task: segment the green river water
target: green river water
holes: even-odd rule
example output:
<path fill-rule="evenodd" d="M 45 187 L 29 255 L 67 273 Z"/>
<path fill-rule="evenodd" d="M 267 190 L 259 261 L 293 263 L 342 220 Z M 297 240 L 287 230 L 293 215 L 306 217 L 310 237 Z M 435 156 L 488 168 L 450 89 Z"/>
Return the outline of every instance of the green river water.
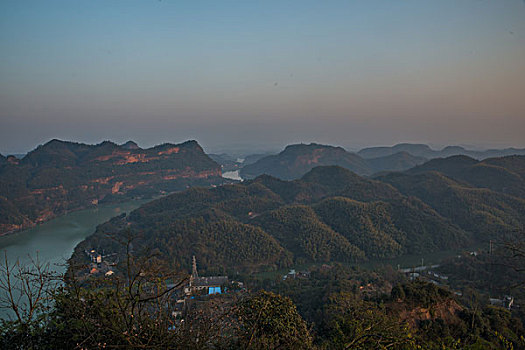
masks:
<path fill-rule="evenodd" d="M 38 254 L 39 262 L 50 263 L 52 270 L 59 272 L 65 271 L 64 264 L 71 255 L 75 246 L 85 238 L 95 231 L 96 226 L 121 213 L 129 212 L 143 204 L 147 200 L 137 200 L 127 202 L 102 206 L 95 208 L 72 212 L 49 221 L 30 229 L 0 237 L 0 251 L 3 262 L 5 253 L 9 262 L 12 266 L 18 259 L 22 263 L 29 262 L 30 257 L 35 258 Z"/>
<path fill-rule="evenodd" d="M 49 221 L 30 229 L 0 237 L 0 257 L 4 266 L 6 253 L 9 266 L 13 266 L 18 261 L 23 265 L 28 264 L 37 257 L 41 263 L 49 263 L 51 272 L 64 273 L 66 268 L 65 262 L 70 258 L 76 245 L 94 232 L 97 226 L 115 216 L 133 211 L 148 200 L 135 200 L 132 201 L 72 212 Z M 9 318 L 12 312 L 6 309 L 0 309 L 0 319 Z"/>

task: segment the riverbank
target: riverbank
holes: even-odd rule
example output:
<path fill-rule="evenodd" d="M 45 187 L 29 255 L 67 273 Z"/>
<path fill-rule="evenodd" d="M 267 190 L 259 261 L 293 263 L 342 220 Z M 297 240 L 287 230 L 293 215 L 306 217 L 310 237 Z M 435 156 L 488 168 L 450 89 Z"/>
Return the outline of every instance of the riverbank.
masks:
<path fill-rule="evenodd" d="M 87 209 L 70 212 L 26 230 L 16 232 L 0 237 L 0 252 L 7 255 L 8 264 L 14 264 L 17 260 L 25 264 L 37 256 L 41 262 L 50 263 L 56 272 L 65 272 L 65 263 L 71 255 L 76 245 L 94 232 L 97 226 L 115 216 L 132 211 L 150 200 L 141 199 L 119 203 L 109 204 Z"/>

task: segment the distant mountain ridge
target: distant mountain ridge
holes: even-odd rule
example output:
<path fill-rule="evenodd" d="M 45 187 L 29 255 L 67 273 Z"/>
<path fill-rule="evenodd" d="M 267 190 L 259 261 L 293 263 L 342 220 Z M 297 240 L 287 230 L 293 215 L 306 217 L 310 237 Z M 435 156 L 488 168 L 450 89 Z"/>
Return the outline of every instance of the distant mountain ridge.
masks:
<path fill-rule="evenodd" d="M 474 159 L 466 156 L 454 156 L 446 158 L 439 158 L 431 160 L 424 164 L 415 167 L 407 171 L 408 174 L 416 174 L 434 171 L 439 172 L 455 180 L 466 183 L 474 187 L 487 188 L 499 192 L 511 195 L 525 198 L 525 156 L 509 156 L 497 158 L 490 158 L 480 161 Z"/>
<path fill-rule="evenodd" d="M 241 177 L 249 179 L 265 174 L 277 177 L 285 180 L 298 179 L 316 166 L 328 166 L 337 165 L 352 171 L 360 175 L 370 175 L 377 172 L 384 171 L 402 171 L 425 162 L 426 158 L 414 156 L 406 152 L 401 152 L 382 157 L 370 159 L 364 159 L 358 155 L 347 151 L 341 147 L 313 143 L 309 144 L 302 144 L 288 145 L 280 154 L 263 157 L 253 163 L 245 165 L 240 172 Z"/>
<path fill-rule="evenodd" d="M 223 172 L 234 171 L 238 170 L 240 166 L 240 163 L 233 157 L 225 153 L 220 153 L 222 154 L 208 154 L 208 156 L 216 162 L 221 165 Z"/>
<path fill-rule="evenodd" d="M 369 165 L 374 172 L 391 171 L 403 171 L 424 163 L 427 161 L 427 158 L 416 156 L 404 151 L 400 151 L 391 155 L 381 157 L 365 159 L 365 160 Z"/>
<path fill-rule="evenodd" d="M 244 178 L 254 178 L 262 174 L 266 174 L 286 180 L 296 179 L 300 177 L 316 166 L 331 165 L 338 165 L 353 171 L 359 174 L 371 174 L 371 170 L 361 157 L 346 151 L 341 147 L 331 146 L 312 143 L 310 144 L 299 144 L 287 146 L 283 151 L 278 154 L 265 157 L 260 159 L 254 163 L 246 166 L 241 169 L 241 176 Z"/>
<path fill-rule="evenodd" d="M 357 154 L 365 159 L 389 156 L 399 152 L 405 152 L 417 157 L 422 157 L 427 159 L 448 157 L 456 155 L 465 155 L 480 160 L 488 158 L 515 155 L 525 155 L 525 149 L 510 148 L 502 149 L 492 149 L 481 151 L 468 150 L 460 146 L 447 146 L 440 150 L 434 150 L 425 144 L 418 144 L 402 143 L 393 146 L 379 147 L 372 147 L 361 149 Z"/>
<path fill-rule="evenodd" d="M 134 197 L 152 196 L 183 189 L 190 185 L 203 185 L 218 184 L 222 182 L 220 166 L 208 157 L 196 141 L 189 141 L 179 144 L 165 144 L 142 150 L 132 141 L 120 146 L 112 142 L 108 141 L 93 145 L 63 141 L 54 139 L 30 152 L 21 159 L 0 157 L 0 211 L 2 215 L 0 222 L 0 234 L 25 228 L 46 220 L 70 210 L 78 209 L 104 202 L 117 201 Z"/>

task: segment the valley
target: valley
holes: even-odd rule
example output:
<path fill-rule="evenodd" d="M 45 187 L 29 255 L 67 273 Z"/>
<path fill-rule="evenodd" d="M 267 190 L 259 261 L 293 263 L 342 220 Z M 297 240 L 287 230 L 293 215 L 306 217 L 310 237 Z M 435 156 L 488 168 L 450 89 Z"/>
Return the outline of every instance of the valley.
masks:
<path fill-rule="evenodd" d="M 142 325 L 151 317 L 180 326 L 184 320 L 198 321 L 193 312 L 214 312 L 213 304 L 231 318 L 245 302 L 236 300 L 284 300 L 297 310 L 297 316 L 318 334 L 307 348 L 336 343 L 329 330 L 334 319 L 347 319 L 346 311 L 373 310 L 372 321 L 380 332 L 393 332 L 392 337 L 411 346 L 450 346 L 450 342 L 437 327 L 470 345 L 475 340 L 495 344 L 499 341 L 488 335 L 466 336 L 470 332 L 479 332 L 479 326 L 468 325 L 472 306 L 480 309 L 482 319 L 499 320 L 501 326 L 491 326 L 516 345 L 521 327 L 511 321 L 523 317 L 519 307 L 525 300 L 525 295 L 513 286 L 521 275 L 499 267 L 492 267 L 494 257 L 486 251 L 495 242 L 519 241 L 525 225 L 524 156 L 518 155 L 478 160 L 462 155 L 427 160 L 403 153 L 364 160 L 339 148 L 314 144 L 289 147 L 280 155 L 261 157 L 246 165 L 223 154 L 216 156 L 215 170 L 174 170 L 178 163 L 171 159 L 147 172 L 130 170 L 115 172 L 122 165 L 158 161 L 157 156 L 179 154 L 180 148 L 170 146 L 150 157 L 129 143 L 118 147 L 130 147 L 139 153 L 113 152 L 97 158 L 101 163 L 86 172 L 103 172 L 105 161 L 114 174 L 96 183 L 106 186 L 95 191 L 101 200 L 82 210 L 82 203 L 92 197 L 82 196 L 64 203 L 69 186 L 57 186 L 63 197 L 50 194 L 52 190 L 32 190 L 33 203 L 42 207 L 54 203 L 55 210 L 35 227 L 0 237 L 0 248 L 5 254 L 7 266 L 31 268 L 36 260 L 55 274 L 64 274 L 63 286 L 79 288 L 89 294 L 79 299 L 70 295 L 55 303 L 74 303 L 67 310 L 83 310 L 86 296 L 97 304 L 97 289 L 111 293 L 129 283 L 130 272 L 137 274 L 132 280 L 149 287 L 141 292 L 147 300 L 156 300 L 155 291 L 158 287 L 164 304 L 173 306 L 175 318 L 156 313 L 136 320 Z M 65 158 L 59 152 L 48 156 L 44 166 L 37 165 L 30 178 L 36 179 Z M 69 176 L 73 185 L 92 178 L 57 164 L 54 168 L 57 176 Z M 242 179 L 240 175 L 265 163 L 263 173 L 252 179 Z M 507 304 L 516 305 L 506 313 L 494 315 L 491 303 Z M 502 246 L 496 246 L 498 260 L 516 264 Z M 211 165 L 198 147 L 197 153 L 179 161 L 195 165 L 194 156 Z M 222 282 L 211 287 L 190 287 L 193 280 Z M 110 306 L 96 306 L 91 317 L 100 318 Z M 243 341 L 241 333 L 220 339 L 213 342 Z M 68 320 L 85 317 L 65 310 L 60 313 Z M 508 282 L 496 286 L 494 272 L 506 277 Z M 30 197 L 23 197 L 25 202 L 5 200 L 4 205 L 25 205 Z M 111 294 L 120 302 L 130 303 L 126 294 Z M 189 275 L 192 259 L 201 277 Z M 216 327 L 214 321 L 207 319 L 197 327 Z M 81 157 L 73 162 L 83 168 L 87 158 Z M 471 281 L 471 275 L 482 275 L 485 282 Z M 392 328 L 399 318 L 408 328 Z M 0 317 L 15 317 L 9 307 Z M 4 166 L 5 174 L 22 170 Z M 5 189 L 14 188 L 3 178 Z M 454 330 L 455 324 L 470 330 Z M 79 147 L 59 142 L 60 147 Z M 473 292 L 479 300 L 472 305 Z M 96 332 L 114 327 L 108 324 Z M 182 342 L 164 334 L 172 342 Z"/>

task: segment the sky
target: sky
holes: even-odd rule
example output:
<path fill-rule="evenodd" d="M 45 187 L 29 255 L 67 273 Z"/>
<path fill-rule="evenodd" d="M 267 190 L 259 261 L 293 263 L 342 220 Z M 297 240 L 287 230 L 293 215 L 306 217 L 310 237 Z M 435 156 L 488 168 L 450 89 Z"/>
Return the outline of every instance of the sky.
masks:
<path fill-rule="evenodd" d="M 0 154 L 26 152 L 53 138 L 89 143 L 134 140 L 144 147 L 166 142 L 176 143 L 195 138 L 209 153 L 227 150 L 275 150 L 295 142 L 315 142 L 339 145 L 352 149 L 375 145 L 390 145 L 400 142 L 417 142 L 439 145 L 459 144 L 480 147 L 525 147 L 525 2 L 521 0 L 391 0 L 301 1 L 63 0 L 0 0 Z"/>

